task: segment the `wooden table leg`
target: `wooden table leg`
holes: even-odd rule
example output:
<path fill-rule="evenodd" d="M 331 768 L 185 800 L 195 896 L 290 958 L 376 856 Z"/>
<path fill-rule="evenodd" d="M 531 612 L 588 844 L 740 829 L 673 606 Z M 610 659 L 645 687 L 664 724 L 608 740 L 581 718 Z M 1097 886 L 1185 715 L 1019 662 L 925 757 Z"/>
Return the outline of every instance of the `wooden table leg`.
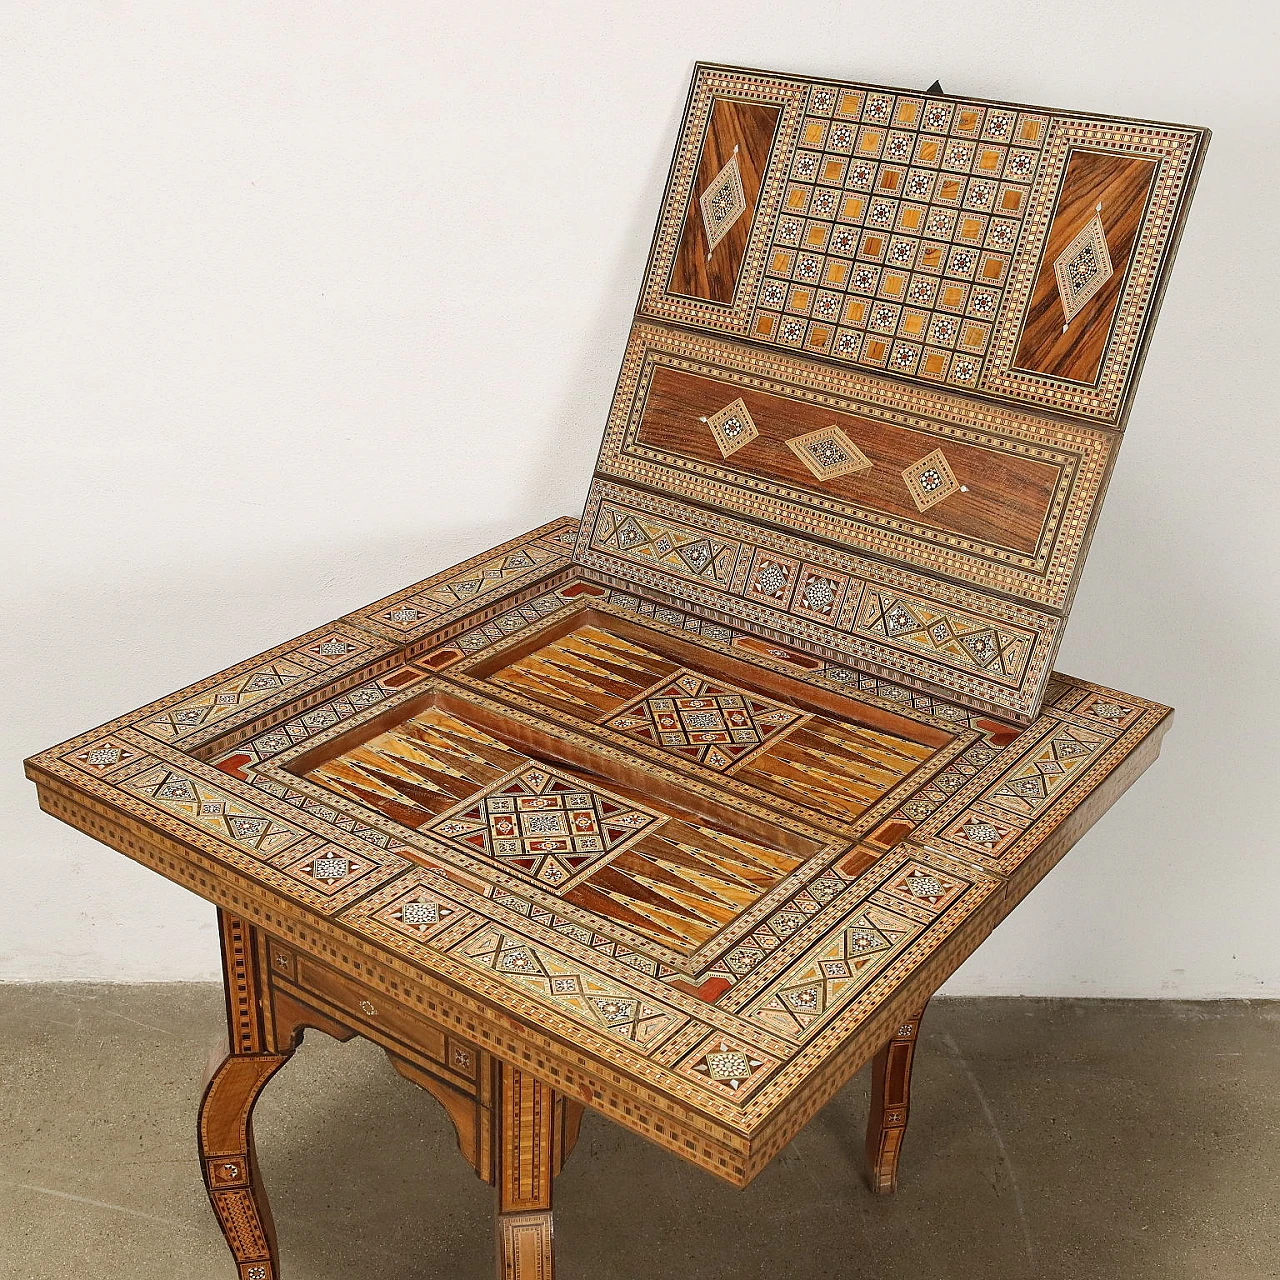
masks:
<path fill-rule="evenodd" d="M 228 1012 L 229 1053 L 214 1070 L 201 1099 L 197 1135 L 202 1168 L 210 1200 L 239 1271 L 240 1280 L 277 1280 L 280 1269 L 270 1208 L 260 1178 L 253 1141 L 252 1110 L 266 1082 L 291 1058 L 292 1042 L 284 1052 L 273 1051 L 272 1032 L 264 1019 L 262 1004 L 261 948 L 253 930 L 240 919 L 219 911 Z"/>
<path fill-rule="evenodd" d="M 909 1116 L 910 1080 L 918 1032 L 926 1006 L 922 1007 L 899 1027 L 893 1038 L 876 1056 L 873 1063 L 871 1104 L 866 1137 L 867 1172 L 871 1188 L 876 1194 L 891 1194 L 896 1190 L 899 1155 Z"/>
<path fill-rule="evenodd" d="M 552 1181 L 576 1135 L 576 1121 L 582 1113 L 559 1105 L 555 1091 L 516 1067 L 505 1063 L 495 1065 L 499 1094 L 496 1112 L 494 1169 L 497 1192 L 497 1280 L 554 1280 L 553 1248 Z M 567 1124 L 572 1124 L 573 1134 L 564 1133 Z"/>

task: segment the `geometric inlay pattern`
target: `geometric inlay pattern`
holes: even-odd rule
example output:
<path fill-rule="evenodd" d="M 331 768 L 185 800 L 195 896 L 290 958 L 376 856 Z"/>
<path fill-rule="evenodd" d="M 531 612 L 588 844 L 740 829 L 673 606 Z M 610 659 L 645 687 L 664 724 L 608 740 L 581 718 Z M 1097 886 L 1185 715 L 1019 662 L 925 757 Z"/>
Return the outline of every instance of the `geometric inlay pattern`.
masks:
<path fill-rule="evenodd" d="M 282 659 L 271 653 L 48 751 L 29 763 L 48 807 L 90 827 L 103 813 L 138 860 L 211 896 L 215 880 L 299 934 L 292 952 L 318 948 L 313 921 L 360 944 L 359 960 L 325 946 L 323 956 L 355 980 L 413 965 L 415 987 L 449 1019 L 531 1055 L 561 1043 L 609 1116 L 651 1125 L 654 1138 L 741 1184 L 774 1152 L 751 1134 L 787 1135 L 848 1077 L 851 1037 L 910 984 L 928 983 L 986 932 L 1001 912 L 1061 851 L 1044 842 L 1107 777 L 1168 718 L 1163 707 L 1059 677 L 1040 720 L 1021 733 L 933 697 L 831 663 L 749 678 L 740 687 L 683 689 L 691 697 L 761 690 L 810 715 L 798 728 L 759 733 L 772 746 L 710 780 L 696 762 L 599 727 L 676 678 L 702 649 L 744 672 L 757 664 L 740 631 L 681 609 L 564 575 L 533 600 L 515 595 L 421 640 L 425 647 L 483 636 L 446 688 L 397 687 L 390 707 L 352 695 L 380 684 L 385 647 L 357 671 L 344 654 L 328 688 L 291 680 L 206 751 L 230 768 L 138 732 L 169 709 Z M 973 743 L 921 775 L 854 830 L 855 815 L 931 752 L 886 730 L 841 729 L 827 703 L 837 694 Z M 627 761 L 654 777 L 652 796 L 568 764 L 550 769 L 494 735 L 497 723 L 535 723 L 527 707 L 541 697 L 547 734 L 593 760 Z M 521 820 L 548 814 L 581 837 L 595 818 L 606 853 L 556 886 L 535 873 L 578 850 L 545 851 L 551 833 Z M 781 556 L 794 566 L 785 598 L 797 597 L 820 566 Z M 528 694 L 497 682 L 497 659 L 528 673 Z M 877 759 L 885 778 L 863 794 L 854 788 Z M 659 557 L 657 522 L 641 514 L 641 536 Z M 432 829 L 462 816 L 478 823 L 451 836 Z M 360 745 L 313 768 L 309 762 L 360 737 Z M 534 657 L 554 634 L 560 661 Z M 840 604 L 863 616 L 864 588 Z M 738 579 L 745 582 L 751 556 L 737 553 Z M 463 703 L 494 713 L 463 720 Z M 580 633 L 559 612 L 583 611 Z M 838 821 L 851 837 L 826 841 Z M 589 792 L 589 810 L 569 798 Z"/>
<path fill-rule="evenodd" d="M 264 811 L 250 807 L 186 773 L 158 765 L 123 782 L 122 788 L 135 795 L 144 797 L 159 807 L 221 838 L 253 851 L 262 856 L 271 856 L 296 843 L 302 834 L 298 828 L 276 820 Z"/>
<path fill-rule="evenodd" d="M 800 559 L 813 545 L 804 539 L 775 535 L 761 522 L 749 524 L 596 478 L 587 508 L 581 562 L 623 575 L 643 588 L 674 593 L 737 618 L 750 630 L 775 612 L 766 625 L 783 626 L 789 637 L 838 647 L 879 661 L 1025 716 L 1060 631 L 1060 622 L 1050 615 L 991 597 L 957 590 L 943 578 L 921 595 L 910 575 L 882 572 L 871 560 L 821 552 L 821 569 Z M 885 610 L 900 602 L 908 612 L 895 611 L 886 623 L 878 606 L 883 601 Z M 850 638 L 848 645 L 817 627 L 825 625 Z M 955 677 L 957 667 L 967 675 L 962 682 Z"/>
<path fill-rule="evenodd" d="M 933 909 L 938 909 L 961 889 L 961 881 L 915 863 L 909 863 L 902 874 L 889 884 L 888 890 L 913 902 L 923 902 Z"/>
<path fill-rule="evenodd" d="M 483 853 L 505 869 L 554 889 L 566 888 L 570 881 L 637 840 L 648 829 L 665 821 L 663 815 L 586 786 L 579 780 L 545 766 L 529 764 L 504 775 L 485 792 L 421 830 L 434 836 L 447 838 L 470 854 Z"/>
<path fill-rule="evenodd" d="M 743 401 L 739 398 L 704 420 L 710 428 L 722 455 L 726 458 L 758 437 L 759 433 Z"/>
<path fill-rule="evenodd" d="M 810 718 L 803 712 L 683 668 L 661 682 L 605 722 L 605 726 L 719 771 L 740 763 Z"/>
<path fill-rule="evenodd" d="M 869 469 L 873 464 L 837 426 L 833 425 L 788 440 L 787 445 L 819 481 Z"/>
<path fill-rule="evenodd" d="M 837 1006 L 845 995 L 863 982 L 867 973 L 883 965 L 898 945 L 918 932 L 921 925 L 879 907 L 872 907 L 853 918 L 845 928 L 835 932 L 814 953 L 788 973 L 787 978 L 757 1004 L 749 1016 L 789 1039 L 799 1039 L 811 1025 L 824 1019 L 829 1009 Z"/>
<path fill-rule="evenodd" d="M 730 158 L 700 197 L 700 206 L 709 248 L 708 257 L 748 207 L 738 164 L 738 149 L 736 145 Z"/>
<path fill-rule="evenodd" d="M 985 620 L 927 607 L 915 599 L 908 603 L 899 596 L 868 591 L 858 629 L 918 648 L 932 655 L 953 660 L 969 668 L 975 668 L 997 677 L 1018 678 L 1025 666 L 1031 643 L 1027 635 L 994 626 Z"/>
<path fill-rule="evenodd" d="M 783 190 L 782 205 L 766 254 L 749 332 L 756 339 L 931 380 L 973 387 L 985 360 L 1048 133 L 1046 117 L 1033 113 L 873 91 L 813 87 Z"/>
<path fill-rule="evenodd" d="M 1016 812 L 1032 815 L 1043 809 L 1084 766 L 1090 763 L 1108 740 L 1085 730 L 1064 726 L 1044 743 L 1020 766 L 1011 770 L 991 794 L 991 802 Z"/>
<path fill-rule="evenodd" d="M 697 1051 L 687 1068 L 697 1078 L 725 1090 L 732 1095 L 757 1084 L 765 1071 L 774 1065 L 772 1061 L 749 1046 L 719 1037 Z"/>
<path fill-rule="evenodd" d="M 206 690 L 197 696 L 182 701 L 147 722 L 143 727 L 152 736 L 165 741 L 176 741 L 189 736 L 197 730 L 211 727 L 219 721 L 280 692 L 287 687 L 314 674 L 309 668 L 285 657 L 251 670 Z"/>
<path fill-rule="evenodd" d="M 388 605 L 370 616 L 397 637 L 421 628 L 425 624 L 463 605 L 468 605 L 506 589 L 520 579 L 555 563 L 558 557 L 550 548 L 531 542 L 525 545 L 488 558 L 476 557 L 462 571 L 409 592 L 398 593 Z"/>
<path fill-rule="evenodd" d="M 140 758 L 139 752 L 121 743 L 110 740 L 101 740 L 96 743 L 78 752 L 72 757 L 76 763 L 87 771 L 99 773 L 114 768 L 118 765 L 131 762 Z"/>
<path fill-rule="evenodd" d="M 1064 311 L 1064 332 L 1071 321 L 1112 275 L 1113 268 L 1100 216 L 1096 213 L 1055 260 L 1054 267 L 1058 288 Z"/>
<path fill-rule="evenodd" d="M 918 509 L 923 512 L 959 490 L 960 486 L 940 448 L 924 457 L 902 472 L 907 487 Z"/>
<path fill-rule="evenodd" d="M 655 1044 L 684 1019 L 658 1001 L 651 1002 L 579 964 L 575 964 L 545 948 L 531 946 L 520 936 L 492 926 L 468 937 L 460 949 L 467 962 L 493 971 L 506 981 L 523 987 L 562 1009 L 571 1010 L 589 1024 L 614 1037 L 641 1046 Z"/>
<path fill-rule="evenodd" d="M 616 507 L 606 507 L 601 510 L 594 532 L 598 545 L 606 551 L 640 563 L 650 563 L 662 569 L 670 570 L 682 577 L 712 581 L 723 590 L 728 588 L 739 543 L 709 535 L 705 531 Z"/>

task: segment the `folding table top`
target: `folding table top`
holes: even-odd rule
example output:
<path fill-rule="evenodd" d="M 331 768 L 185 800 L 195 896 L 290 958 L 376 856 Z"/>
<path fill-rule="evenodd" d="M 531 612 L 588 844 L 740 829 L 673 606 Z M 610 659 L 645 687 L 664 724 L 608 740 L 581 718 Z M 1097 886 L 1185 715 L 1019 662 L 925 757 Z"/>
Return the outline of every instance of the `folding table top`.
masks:
<path fill-rule="evenodd" d="M 578 561 L 713 616 L 1027 723 L 1045 690 L 1209 135 L 1201 129 L 702 65 L 693 82 L 636 314 L 583 523 Z"/>

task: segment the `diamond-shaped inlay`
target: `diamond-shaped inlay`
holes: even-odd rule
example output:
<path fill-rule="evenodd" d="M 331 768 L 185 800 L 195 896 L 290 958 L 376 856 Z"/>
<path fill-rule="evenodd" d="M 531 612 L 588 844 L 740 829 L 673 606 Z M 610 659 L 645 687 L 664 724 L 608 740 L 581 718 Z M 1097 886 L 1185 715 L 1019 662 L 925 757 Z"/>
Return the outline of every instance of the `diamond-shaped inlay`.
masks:
<path fill-rule="evenodd" d="M 901 878 L 893 882 L 890 891 L 918 903 L 927 903 L 930 907 L 937 908 L 960 892 L 961 882 L 920 864 L 910 864 Z"/>
<path fill-rule="evenodd" d="M 1104 720 L 1119 720 L 1130 714 L 1131 708 L 1114 702 L 1099 699 L 1093 703 L 1092 714 L 1097 717 Z"/>
<path fill-rule="evenodd" d="M 992 847 L 1002 839 L 1002 832 L 989 821 L 972 820 L 961 829 L 966 839 L 973 843 Z"/>
<path fill-rule="evenodd" d="M 594 788 L 546 766 L 530 764 L 505 775 L 484 792 L 422 830 L 429 835 L 446 838 L 469 853 L 485 855 L 513 873 L 554 889 L 562 889 L 603 860 L 616 854 L 663 820 L 663 815 Z"/>
<path fill-rule="evenodd" d="M 339 880 L 347 876 L 351 869 L 351 860 L 345 857 L 316 857 L 311 864 L 311 873 L 314 878 L 324 881 L 334 881 Z"/>
<path fill-rule="evenodd" d="M 413 901 L 402 904 L 400 911 L 400 918 L 406 926 L 419 927 L 436 923 L 439 919 L 440 915 L 438 904 L 432 901 Z"/>
<path fill-rule="evenodd" d="M 902 476 L 918 509 L 923 512 L 956 492 L 961 488 L 940 448 L 924 457 L 902 472 Z"/>
<path fill-rule="evenodd" d="M 387 913 L 390 919 L 406 930 L 411 930 L 421 936 L 442 926 L 454 922 L 457 914 L 455 909 L 443 902 L 428 896 L 420 890 L 393 905 Z"/>
<path fill-rule="evenodd" d="M 361 646 L 339 635 L 330 634 L 323 637 L 308 647 L 306 652 L 313 657 L 318 658 L 330 663 L 340 660 L 357 651 Z"/>
<path fill-rule="evenodd" d="M 750 591 L 773 600 L 782 600 L 791 579 L 791 568 L 785 563 L 762 557 L 758 561 L 750 582 Z"/>
<path fill-rule="evenodd" d="M 786 441 L 787 445 L 818 480 L 825 480 L 869 469 L 873 464 L 850 439 L 835 424 Z"/>
<path fill-rule="evenodd" d="M 708 1073 L 712 1079 L 722 1082 L 727 1081 L 736 1082 L 749 1078 L 752 1068 L 750 1059 L 743 1053 L 735 1051 L 709 1053 L 704 1060 Z"/>
<path fill-rule="evenodd" d="M 1100 217 L 1101 203 L 1094 215 L 1055 260 L 1054 268 L 1064 313 L 1063 332 L 1089 300 L 1095 296 L 1113 274 L 1113 265 L 1110 258 L 1104 229 Z"/>
<path fill-rule="evenodd" d="M 739 398 L 704 420 L 711 430 L 722 456 L 726 458 L 758 437 L 759 433 L 743 400 Z"/>
<path fill-rule="evenodd" d="M 798 593 L 796 603 L 806 611 L 825 619 L 833 614 L 841 592 L 841 583 L 836 578 L 828 577 L 816 572 L 808 572 Z"/>
<path fill-rule="evenodd" d="M 100 772 L 113 768 L 118 765 L 136 760 L 139 752 L 113 740 L 105 740 L 97 743 L 76 753 L 73 757 L 74 761 L 87 771 Z"/>
<path fill-rule="evenodd" d="M 691 1069 L 695 1077 L 735 1094 L 745 1086 L 752 1083 L 771 1062 L 745 1044 L 717 1038 L 693 1054 L 686 1069 Z"/>
<path fill-rule="evenodd" d="M 983 625 L 984 620 L 971 615 L 943 613 L 926 601 L 913 597 L 896 597 L 868 591 L 865 596 L 858 622 L 859 629 L 934 656 L 999 676 L 1017 676 L 1024 670 L 1031 643 L 1025 633 Z"/>
<path fill-rule="evenodd" d="M 410 605 L 402 605 L 380 614 L 381 620 L 395 625 L 402 628 L 410 627 L 427 616 L 417 607 Z"/>
<path fill-rule="evenodd" d="M 607 727 L 719 771 L 738 764 L 808 719 L 807 714 L 687 669 L 679 669 L 604 722 Z"/>
<path fill-rule="evenodd" d="M 748 207 L 738 164 L 738 149 L 736 145 L 728 161 L 700 196 L 700 206 L 708 243 L 708 258 Z"/>

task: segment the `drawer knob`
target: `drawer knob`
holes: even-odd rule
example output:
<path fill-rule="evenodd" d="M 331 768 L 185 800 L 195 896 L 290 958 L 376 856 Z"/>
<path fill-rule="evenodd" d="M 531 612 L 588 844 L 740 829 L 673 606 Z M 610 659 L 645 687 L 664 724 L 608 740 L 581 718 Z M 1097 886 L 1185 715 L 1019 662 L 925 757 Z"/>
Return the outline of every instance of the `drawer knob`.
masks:
<path fill-rule="evenodd" d="M 377 1009 L 369 1000 L 362 1000 L 359 1006 L 360 1010 L 367 1016 L 372 1017 L 377 1015 Z"/>

